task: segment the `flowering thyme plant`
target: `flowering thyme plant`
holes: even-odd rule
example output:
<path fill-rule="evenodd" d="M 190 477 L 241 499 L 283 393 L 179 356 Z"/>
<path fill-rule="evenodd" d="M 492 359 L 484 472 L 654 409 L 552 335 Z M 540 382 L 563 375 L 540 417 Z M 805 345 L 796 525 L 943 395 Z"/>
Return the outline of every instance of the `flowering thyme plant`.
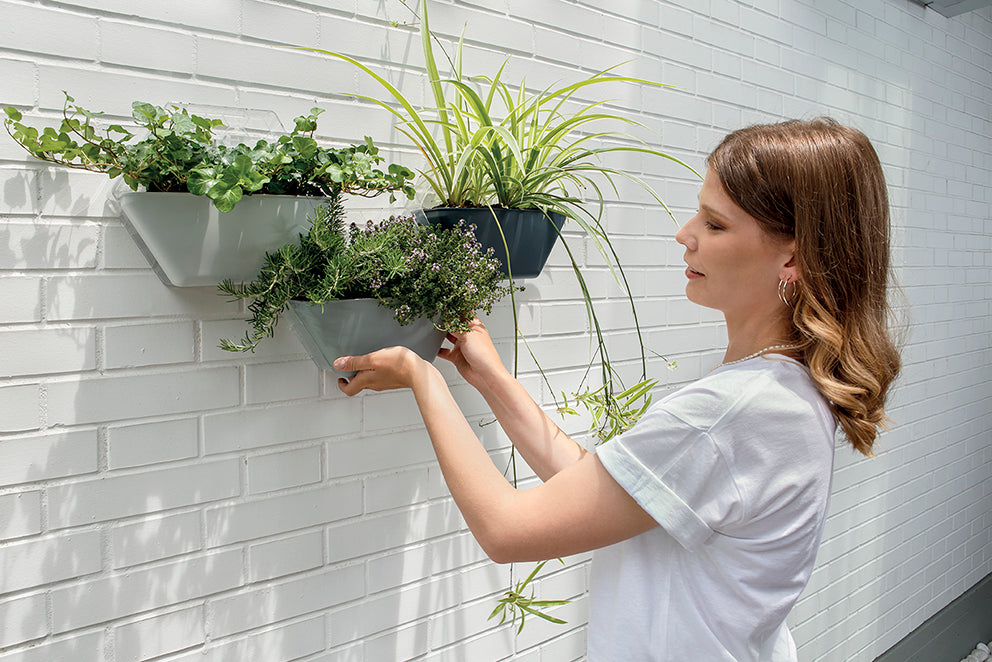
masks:
<path fill-rule="evenodd" d="M 239 343 L 221 340 L 220 347 L 230 351 L 252 351 L 261 339 L 272 336 L 280 315 L 291 300 L 303 300 L 319 304 L 338 299 L 373 298 L 393 310 L 400 325 L 426 316 L 441 330 L 452 332 L 468 331 L 468 321 L 479 311 L 491 312 L 492 305 L 511 291 L 503 283 L 498 261 L 489 253 L 484 253 L 470 228 L 463 225 L 450 229 L 418 224 L 409 216 L 394 217 L 378 223 L 344 226 L 341 200 L 336 196 L 318 210 L 308 233 L 300 236 L 300 244 L 287 244 L 276 252 L 268 254 L 257 278 L 251 283 L 238 285 L 229 280 L 220 284 L 221 291 L 237 299 L 250 299 L 251 329 Z"/>

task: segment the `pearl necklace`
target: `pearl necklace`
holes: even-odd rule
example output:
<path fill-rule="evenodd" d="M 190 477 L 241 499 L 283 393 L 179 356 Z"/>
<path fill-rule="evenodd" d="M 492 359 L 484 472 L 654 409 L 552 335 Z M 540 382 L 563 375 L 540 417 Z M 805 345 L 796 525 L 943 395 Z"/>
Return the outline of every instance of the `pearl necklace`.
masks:
<path fill-rule="evenodd" d="M 739 363 L 755 358 L 769 352 L 790 350 L 799 348 L 799 345 L 789 344 L 783 344 L 781 345 L 776 345 L 764 348 L 758 351 L 736 360 L 724 362 L 714 368 L 714 369 Z"/>

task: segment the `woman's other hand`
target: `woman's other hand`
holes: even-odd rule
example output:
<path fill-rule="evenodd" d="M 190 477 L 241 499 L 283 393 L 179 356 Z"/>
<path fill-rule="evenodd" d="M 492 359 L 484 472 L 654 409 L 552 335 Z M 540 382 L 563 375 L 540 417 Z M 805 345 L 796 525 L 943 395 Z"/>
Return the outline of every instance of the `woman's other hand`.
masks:
<path fill-rule="evenodd" d="M 442 348 L 437 355 L 453 363 L 461 376 L 470 384 L 478 389 L 493 375 L 506 370 L 487 330 L 482 322 L 475 318 L 469 324 L 469 332 L 458 334 L 448 333 L 447 338 L 453 345 L 452 349 Z"/>

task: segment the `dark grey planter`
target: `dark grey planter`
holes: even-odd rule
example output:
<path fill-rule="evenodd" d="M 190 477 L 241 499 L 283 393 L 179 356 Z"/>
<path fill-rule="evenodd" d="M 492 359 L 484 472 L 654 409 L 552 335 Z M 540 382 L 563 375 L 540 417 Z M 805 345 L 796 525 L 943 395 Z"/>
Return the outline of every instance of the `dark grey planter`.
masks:
<path fill-rule="evenodd" d="M 120 202 L 125 227 L 156 273 L 165 284 L 176 287 L 215 286 L 227 277 L 238 283 L 251 281 L 256 277 L 264 261 L 264 255 L 298 239 L 310 227 L 310 218 L 326 198 L 276 195 L 247 195 L 228 213 L 219 212 L 208 197 L 182 193 L 127 192 L 121 195 Z"/>
<path fill-rule="evenodd" d="M 339 371 L 333 368 L 332 361 L 341 356 L 354 356 L 393 346 L 406 346 L 426 360 L 433 361 L 447 334 L 436 328 L 430 320 L 423 318 L 402 327 L 396 320 L 392 310 L 381 305 L 374 299 L 347 299 L 330 301 L 320 305 L 302 301 L 291 301 L 284 312 L 294 331 L 317 366 L 325 370 L 332 370 L 341 376 L 352 377 L 357 373 Z"/>
<path fill-rule="evenodd" d="M 536 277 L 540 274 L 565 222 L 565 216 L 557 212 L 548 214 L 537 209 L 435 208 L 423 211 L 428 222 L 450 228 L 456 226 L 461 219 L 467 224 L 476 226 L 475 234 L 483 248 L 493 248 L 495 256 L 500 262 L 502 272 L 506 277 L 510 272 L 506 266 L 509 262 L 514 280 Z M 505 248 L 503 241 L 504 236 L 506 241 Z"/>

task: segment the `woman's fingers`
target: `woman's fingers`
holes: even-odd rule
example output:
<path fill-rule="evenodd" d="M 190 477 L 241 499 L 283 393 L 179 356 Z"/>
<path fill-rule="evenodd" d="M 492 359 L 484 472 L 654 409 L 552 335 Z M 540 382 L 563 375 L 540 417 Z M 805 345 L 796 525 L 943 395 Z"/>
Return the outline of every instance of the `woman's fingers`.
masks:
<path fill-rule="evenodd" d="M 339 378 L 338 385 L 340 390 L 351 397 L 365 389 L 369 389 L 378 391 L 409 387 L 414 363 L 422 360 L 414 353 L 405 347 L 391 347 L 364 355 L 339 357 L 333 362 L 334 368 L 343 371 L 357 371 L 356 375 L 350 379 Z"/>

